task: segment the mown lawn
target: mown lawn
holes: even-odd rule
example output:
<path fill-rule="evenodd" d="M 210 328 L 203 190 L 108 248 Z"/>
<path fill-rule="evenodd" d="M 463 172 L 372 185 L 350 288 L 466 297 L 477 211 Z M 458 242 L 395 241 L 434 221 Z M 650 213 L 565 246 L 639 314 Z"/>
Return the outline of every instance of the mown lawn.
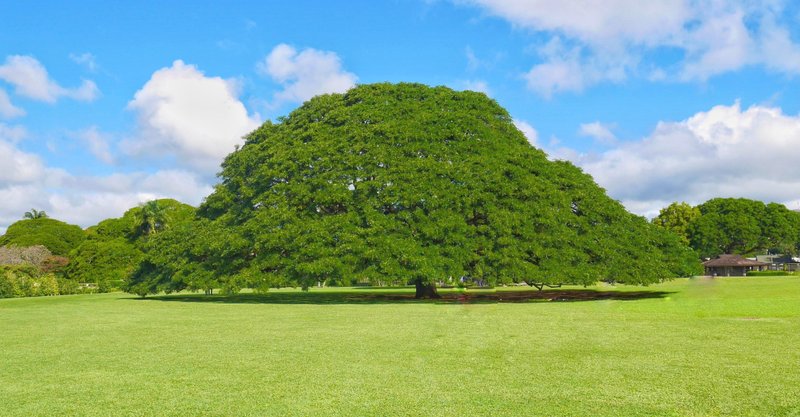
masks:
<path fill-rule="evenodd" d="M 232 298 L 177 295 L 143 300 L 121 293 L 111 294 L 0 300 L 0 416 L 88 415 L 93 416 L 229 416 L 474 416 L 800 416 L 800 277 L 764 277 L 679 280 L 646 288 L 597 286 L 598 295 L 580 288 L 549 292 L 547 297 L 570 301 L 525 300 L 518 289 L 493 295 L 451 293 L 443 302 L 416 302 L 407 299 L 411 290 L 313 289 L 308 293 L 282 289 L 263 296 L 248 294 Z"/>

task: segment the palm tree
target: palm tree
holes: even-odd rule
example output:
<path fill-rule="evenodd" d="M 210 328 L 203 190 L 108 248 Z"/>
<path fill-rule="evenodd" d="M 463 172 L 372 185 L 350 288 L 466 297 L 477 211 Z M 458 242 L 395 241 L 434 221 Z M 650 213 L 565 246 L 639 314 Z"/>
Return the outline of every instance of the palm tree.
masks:
<path fill-rule="evenodd" d="M 167 214 L 163 207 L 159 204 L 158 200 L 152 200 L 140 205 L 140 209 L 137 214 L 135 226 L 138 233 L 145 235 L 152 235 L 166 228 L 169 219 Z"/>
<path fill-rule="evenodd" d="M 40 211 L 32 208 L 30 211 L 24 213 L 23 218 L 26 219 L 32 219 L 47 218 L 48 216 L 44 210 Z"/>

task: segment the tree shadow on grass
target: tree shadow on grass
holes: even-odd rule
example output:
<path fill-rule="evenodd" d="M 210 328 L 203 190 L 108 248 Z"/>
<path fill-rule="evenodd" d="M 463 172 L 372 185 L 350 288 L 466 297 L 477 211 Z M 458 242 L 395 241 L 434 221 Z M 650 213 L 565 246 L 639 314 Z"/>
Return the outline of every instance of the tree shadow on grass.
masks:
<path fill-rule="evenodd" d="M 140 300 L 147 301 L 208 303 L 243 304 L 309 304 L 314 305 L 337 304 L 396 304 L 401 303 L 454 304 L 522 303 L 529 302 L 569 302 L 611 300 L 619 300 L 623 301 L 662 298 L 669 296 L 673 292 L 655 291 L 603 291 L 588 289 L 552 289 L 543 291 L 527 290 L 479 291 L 475 292 L 441 291 L 441 299 L 415 299 L 413 291 L 402 292 L 394 290 L 355 291 L 349 290 L 336 291 L 328 290 L 320 292 L 269 292 L 265 294 L 208 295 L 183 293 L 148 297 Z"/>

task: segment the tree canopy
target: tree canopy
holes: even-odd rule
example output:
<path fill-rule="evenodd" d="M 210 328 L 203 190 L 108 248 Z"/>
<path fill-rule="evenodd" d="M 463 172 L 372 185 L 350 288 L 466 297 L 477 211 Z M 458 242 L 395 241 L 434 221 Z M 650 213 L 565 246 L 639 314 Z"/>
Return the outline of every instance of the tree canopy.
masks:
<path fill-rule="evenodd" d="M 9 226 L 5 234 L 0 237 L 0 246 L 12 246 L 25 247 L 43 245 L 55 255 L 65 256 L 85 239 L 86 234 L 78 225 L 71 225 L 61 221 L 45 217 L 39 217 L 18 221 Z"/>
<path fill-rule="evenodd" d="M 191 221 L 194 217 L 195 207 L 170 199 L 160 199 L 150 201 L 128 210 L 119 218 L 106 219 L 87 229 L 88 238 L 70 253 L 70 262 L 64 271 L 66 276 L 78 282 L 96 282 L 102 287 L 117 284 L 128 279 L 138 266 L 150 245 L 146 243 L 159 232 L 174 226 Z"/>
<path fill-rule="evenodd" d="M 684 242 L 689 243 L 689 225 L 700 216 L 700 210 L 684 202 L 679 203 L 675 202 L 660 210 L 659 215 L 652 219 L 652 223 L 662 227 L 676 234 L 682 238 Z"/>
<path fill-rule="evenodd" d="M 151 290 L 177 277 L 209 276 L 224 283 L 258 287 L 366 282 L 389 284 L 416 283 L 419 296 L 435 296 L 435 283 L 455 284 L 465 280 L 491 284 L 522 282 L 543 284 L 613 282 L 644 284 L 697 271 L 696 256 L 674 235 L 649 224 L 644 218 L 632 215 L 597 186 L 590 177 L 568 162 L 549 160 L 543 152 L 531 146 L 504 109 L 483 94 L 415 84 L 377 84 L 359 86 L 343 94 L 317 96 L 277 123 L 268 122 L 246 137 L 246 143 L 224 160 L 220 183 L 199 209 L 199 234 L 179 229 L 158 234 L 165 246 L 143 262 L 136 282 Z"/>
<path fill-rule="evenodd" d="M 798 242 L 800 242 L 800 214 L 791 211 L 781 204 L 775 203 L 766 204 L 762 202 L 741 198 L 715 198 L 697 206 L 700 215 L 690 222 L 687 229 L 691 245 L 702 257 L 714 257 L 720 254 L 737 254 L 748 255 L 772 250 L 784 253 L 796 253 Z"/>

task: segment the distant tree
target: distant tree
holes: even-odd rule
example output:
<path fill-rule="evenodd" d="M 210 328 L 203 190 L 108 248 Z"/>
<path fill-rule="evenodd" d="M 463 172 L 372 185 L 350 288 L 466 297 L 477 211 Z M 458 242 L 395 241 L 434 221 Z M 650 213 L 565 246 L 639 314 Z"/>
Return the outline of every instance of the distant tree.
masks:
<path fill-rule="evenodd" d="M 275 124 L 268 122 L 247 137 L 245 145 L 224 160 L 220 183 L 198 211 L 200 217 L 191 228 L 163 232 L 147 243 L 153 246 L 131 282 L 133 291 L 143 292 L 178 288 L 197 279 L 234 290 L 237 286 L 296 285 L 307 288 L 318 283 L 345 284 L 359 280 L 416 285 L 417 297 L 437 297 L 436 283 L 454 283 L 463 277 L 493 284 L 524 282 L 532 284 L 593 284 L 600 280 L 623 283 L 646 284 L 673 277 L 693 268 L 698 261 L 679 239 L 627 212 L 622 205 L 605 195 L 589 176 L 568 162 L 551 162 L 543 152 L 530 146 L 507 112 L 483 94 L 410 84 L 357 86 L 346 93 L 318 96 Z"/>
<path fill-rule="evenodd" d="M 0 246 L 10 245 L 11 246 L 26 247 L 38 245 L 43 245 L 55 255 L 65 256 L 86 238 L 86 234 L 79 226 L 71 225 L 55 219 L 39 217 L 41 218 L 18 221 L 9 226 L 5 235 L 0 236 Z"/>
<path fill-rule="evenodd" d="M 691 224 L 689 233 L 691 244 L 702 257 L 713 257 L 724 253 L 747 254 L 760 250 L 762 235 L 759 220 L 764 211 L 764 203 L 745 199 L 723 198 L 715 198 L 698 206 L 701 216 Z"/>
<path fill-rule="evenodd" d="M 33 219 L 46 218 L 48 217 L 45 211 L 39 211 L 35 209 L 31 209 L 30 211 L 24 213 L 23 219 Z"/>
<path fill-rule="evenodd" d="M 763 202 L 741 198 L 716 198 L 699 205 L 700 216 L 692 221 L 687 229 L 691 246 L 703 257 L 712 257 L 725 253 L 749 255 L 771 251 L 784 253 L 795 253 L 800 233 L 800 214 L 788 210 L 784 205 L 776 203 L 764 204 Z"/>
<path fill-rule="evenodd" d="M 689 243 L 689 225 L 700 216 L 700 210 L 684 202 L 675 202 L 660 210 L 659 215 L 652 219 L 652 223 L 662 227 L 678 235 L 685 243 Z"/>
<path fill-rule="evenodd" d="M 785 205 L 777 203 L 768 203 L 766 207 L 761 223 L 763 238 L 763 244 L 764 248 L 774 253 L 789 254 L 797 254 L 797 247 L 800 240 L 800 213 L 789 210 Z"/>

